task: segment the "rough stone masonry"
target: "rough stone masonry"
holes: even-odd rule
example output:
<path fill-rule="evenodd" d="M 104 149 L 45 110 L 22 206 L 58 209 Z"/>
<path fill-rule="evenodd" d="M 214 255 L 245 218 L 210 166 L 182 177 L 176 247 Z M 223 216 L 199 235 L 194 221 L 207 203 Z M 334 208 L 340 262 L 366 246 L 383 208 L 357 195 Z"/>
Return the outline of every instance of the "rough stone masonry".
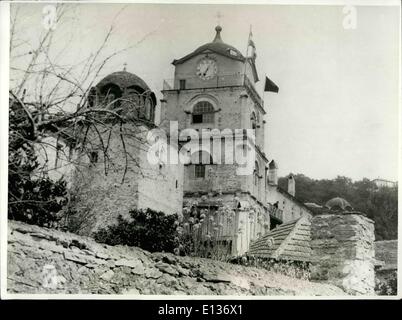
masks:
<path fill-rule="evenodd" d="M 8 221 L 8 245 L 7 288 L 8 294 L 94 294 L 173 295 L 255 295 L 264 296 L 269 295 L 338 296 L 345 295 L 344 291 L 333 285 L 309 282 L 258 268 L 231 264 L 202 258 L 180 257 L 167 253 L 150 253 L 139 248 L 123 246 L 109 246 L 97 243 L 92 239 L 72 234 L 25 224 L 20 222 Z"/>
<path fill-rule="evenodd" d="M 374 222 L 361 214 L 354 212 L 343 212 L 339 214 L 324 214 L 313 217 L 312 222 L 311 233 L 312 239 L 311 243 L 313 254 L 313 264 L 311 272 L 311 279 L 328 282 L 333 284 L 341 288 L 350 294 L 357 295 L 374 295 L 375 279 L 374 263 L 375 259 L 374 246 Z"/>

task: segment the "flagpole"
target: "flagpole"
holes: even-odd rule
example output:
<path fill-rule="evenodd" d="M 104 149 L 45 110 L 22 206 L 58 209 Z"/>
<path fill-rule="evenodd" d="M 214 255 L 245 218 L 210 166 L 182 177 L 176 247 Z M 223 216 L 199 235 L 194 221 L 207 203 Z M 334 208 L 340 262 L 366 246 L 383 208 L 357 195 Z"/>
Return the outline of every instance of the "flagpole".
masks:
<path fill-rule="evenodd" d="M 252 30 L 252 26 L 250 23 L 250 27 L 247 43 L 246 54 L 244 66 L 243 83 L 243 85 L 245 85 L 246 73 L 246 67 L 248 56 L 248 52 L 249 48 L 250 38 Z"/>
<path fill-rule="evenodd" d="M 263 103 L 262 101 L 263 105 L 263 109 L 265 110 L 265 94 L 266 90 L 265 92 L 266 81 L 267 75 L 265 71 L 264 75 L 264 79 L 263 90 Z"/>

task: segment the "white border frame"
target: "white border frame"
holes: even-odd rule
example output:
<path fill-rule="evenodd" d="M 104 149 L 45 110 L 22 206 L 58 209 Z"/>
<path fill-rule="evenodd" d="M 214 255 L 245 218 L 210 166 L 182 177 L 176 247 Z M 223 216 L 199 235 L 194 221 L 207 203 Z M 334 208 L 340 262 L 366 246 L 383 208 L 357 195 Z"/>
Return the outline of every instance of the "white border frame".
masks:
<path fill-rule="evenodd" d="M 8 44 L 0 46 L 0 125 L 0 229 L 0 293 L 2 299 L 35 299 L 39 300 L 50 299 L 57 299 L 64 300 L 68 299 L 119 300 L 201 300 L 207 299 L 212 300 L 323 300 L 345 299 L 350 300 L 397 300 L 402 298 L 401 269 L 402 255 L 398 254 L 398 296 L 245 296 L 223 296 L 195 295 L 183 296 L 161 295 L 117 295 L 81 294 L 13 294 L 7 293 L 7 237 L 8 233 L 7 218 L 8 160 L 8 100 L 9 78 L 9 49 L 10 15 L 10 3 L 49 3 L 53 2 L 66 3 L 150 3 L 173 4 L 244 4 L 287 5 L 329 5 L 340 6 L 344 5 L 367 6 L 392 6 L 401 7 L 401 2 L 397 0 L 321 0 L 304 0 L 303 2 L 295 0 L 290 1 L 270 0 L 206 0 L 202 1 L 192 0 L 181 1 L 163 0 L 158 1 L 148 0 L 132 1 L 128 0 L 108 1 L 101 0 L 75 1 L 40 0 L 36 1 L 29 0 L 13 1 L 0 1 L 0 42 Z M 399 120 L 402 124 L 401 99 L 402 95 L 401 74 L 401 65 L 399 69 Z M 401 177 L 401 169 L 402 147 L 401 143 L 402 129 L 400 124 L 399 129 L 399 181 Z M 399 10 L 399 60 L 401 64 L 401 10 Z M 398 213 L 399 219 L 402 207 L 401 200 L 402 191 L 399 187 L 398 202 Z M 398 236 L 398 253 L 402 254 L 400 236 Z M 402 234 L 402 224 L 399 220 L 398 235 Z"/>

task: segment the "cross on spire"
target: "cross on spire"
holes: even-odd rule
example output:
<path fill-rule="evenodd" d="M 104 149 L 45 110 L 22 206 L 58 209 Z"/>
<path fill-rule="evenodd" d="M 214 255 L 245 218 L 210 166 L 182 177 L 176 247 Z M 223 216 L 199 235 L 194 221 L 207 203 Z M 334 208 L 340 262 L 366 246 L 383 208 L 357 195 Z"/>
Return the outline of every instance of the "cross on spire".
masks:
<path fill-rule="evenodd" d="M 126 61 L 123 65 L 123 71 L 126 71 L 127 67 L 127 65 Z"/>

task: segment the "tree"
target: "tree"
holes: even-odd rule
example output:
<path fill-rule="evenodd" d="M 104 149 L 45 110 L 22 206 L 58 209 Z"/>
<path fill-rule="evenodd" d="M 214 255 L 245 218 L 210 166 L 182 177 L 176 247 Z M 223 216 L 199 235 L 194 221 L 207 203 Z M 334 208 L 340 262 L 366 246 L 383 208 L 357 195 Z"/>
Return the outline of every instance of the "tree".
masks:
<path fill-rule="evenodd" d="M 119 216 L 116 224 L 98 230 L 94 235 L 95 240 L 99 242 L 111 245 L 122 245 L 135 246 L 151 252 L 163 251 L 168 252 L 173 252 L 178 245 L 177 220 L 177 214 L 167 215 L 162 212 L 158 212 L 150 209 L 144 210 L 134 209 L 130 211 L 130 219 L 125 219 Z"/>
<path fill-rule="evenodd" d="M 66 160 L 72 165 L 77 174 L 88 165 L 88 159 L 99 153 L 103 160 L 104 171 L 106 175 L 110 166 L 109 145 L 112 135 L 116 135 L 124 151 L 122 155 L 125 159 L 125 168 L 121 174 L 123 183 L 128 165 L 136 165 L 133 155 L 127 151 L 127 141 L 134 136 L 141 139 L 141 133 L 147 130 L 142 119 L 127 118 L 122 110 L 128 105 L 135 110 L 141 108 L 148 97 L 148 92 L 141 93 L 142 99 L 134 101 L 121 98 L 109 99 L 90 105 L 91 89 L 107 64 L 120 54 L 140 44 L 152 31 L 146 34 L 134 44 L 110 49 L 108 45 L 114 33 L 116 20 L 125 7 L 119 9 L 110 26 L 106 26 L 104 36 L 98 47 L 93 47 L 87 56 L 72 62 L 69 58 L 73 49 L 69 47 L 71 39 L 68 35 L 68 30 L 77 30 L 74 19 L 80 5 L 64 4 L 49 5 L 49 14 L 53 11 L 53 17 L 42 26 L 26 24 L 27 13 L 24 13 L 24 4 L 11 4 L 10 54 L 10 85 L 9 168 L 9 217 L 17 219 L 27 216 L 34 223 L 45 224 L 43 219 L 55 216 L 71 197 L 66 194 L 66 182 L 62 180 L 53 182 L 49 176 L 55 168 L 48 161 L 49 153 L 64 154 Z M 72 149 L 77 150 L 80 155 L 75 157 L 68 156 Z M 37 27 L 36 39 L 30 31 Z M 59 139 L 67 142 L 60 147 Z M 39 161 L 39 156 L 43 156 L 44 161 Z M 39 11 L 43 9 L 48 7 L 39 7 Z"/>
<path fill-rule="evenodd" d="M 377 240 L 397 239 L 397 224 L 398 192 L 398 188 L 379 188 L 370 180 L 366 178 L 354 182 L 348 177 L 339 176 L 332 180 L 326 179 L 312 179 L 302 174 L 298 174 L 294 176 L 296 181 L 296 197 L 303 202 L 313 202 L 323 206 L 329 200 L 335 197 L 341 197 L 347 200 L 352 206 L 356 210 L 364 213 L 375 222 L 375 232 Z M 286 190 L 287 188 L 287 177 L 281 177 L 278 182 L 279 186 Z"/>
<path fill-rule="evenodd" d="M 25 132 L 26 123 L 16 116 L 15 112 L 11 108 L 10 115 L 10 139 L 9 160 L 8 193 L 9 197 L 8 206 L 8 216 L 12 219 L 18 220 L 42 226 L 51 226 L 56 227 L 60 218 L 58 213 L 66 202 L 66 185 L 65 181 L 61 180 L 55 182 L 44 176 L 38 177 L 34 175 L 40 167 L 32 145 L 22 138 Z"/>
<path fill-rule="evenodd" d="M 388 188 L 382 187 L 371 193 L 370 194 L 368 199 L 367 210 L 368 217 L 372 218 L 375 222 L 376 234 L 376 240 L 382 240 L 397 239 L 398 213 L 398 193 L 396 188 Z"/>

